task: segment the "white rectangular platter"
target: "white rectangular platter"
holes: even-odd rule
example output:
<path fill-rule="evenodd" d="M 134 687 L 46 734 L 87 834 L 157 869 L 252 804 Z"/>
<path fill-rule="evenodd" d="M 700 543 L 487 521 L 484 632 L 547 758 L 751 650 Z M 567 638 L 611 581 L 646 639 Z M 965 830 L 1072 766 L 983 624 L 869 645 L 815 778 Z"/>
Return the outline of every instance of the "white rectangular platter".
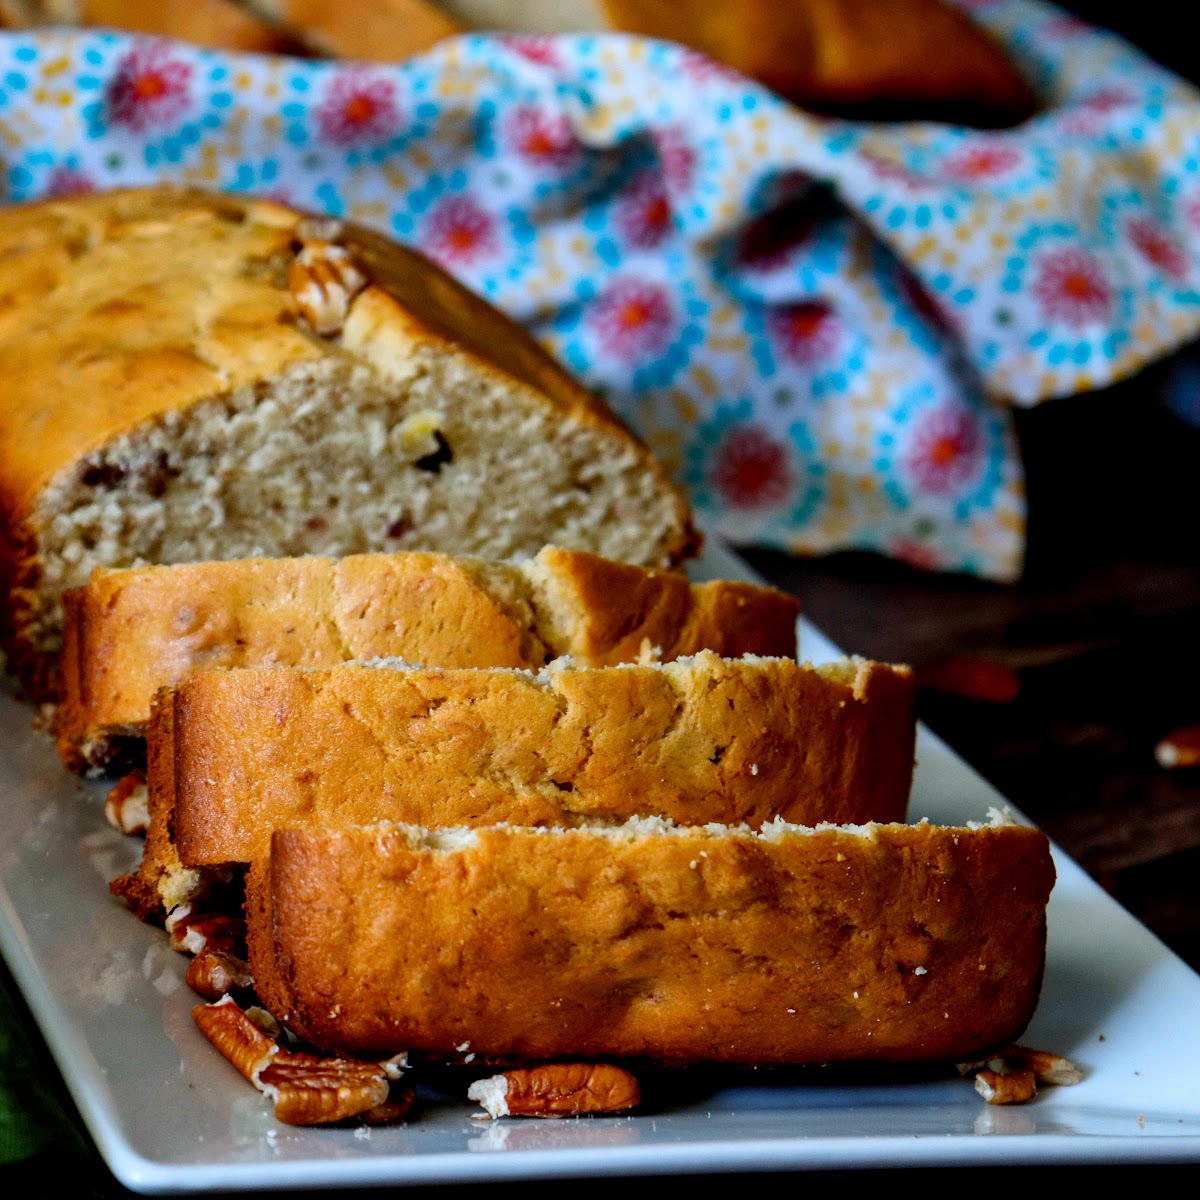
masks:
<path fill-rule="evenodd" d="M 60 766 L 47 735 L 32 728 L 32 710 L 0 694 L 0 789 L 5 805 L 0 864 L 0 944 L 94 1138 L 118 1180 L 138 1192 L 169 1192 L 509 1180 L 527 1178 L 912 1165 L 1200 1161 L 1200 979 L 1065 857 L 1057 853 L 1058 882 L 1050 906 L 1047 972 L 1040 1007 L 1024 1042 L 1073 1057 L 1087 1074 L 1081 1085 L 1046 1090 L 1029 1106 L 985 1107 L 968 1080 L 889 1083 L 753 1082 L 701 1091 L 664 1110 L 627 1118 L 480 1122 L 466 1103 L 429 1096 L 413 1123 L 389 1129 L 297 1129 L 278 1125 L 267 1104 L 202 1039 L 189 1017 L 195 998 L 183 982 L 186 960 L 107 895 L 106 882 L 132 863 L 137 845 L 105 826 L 100 787 L 75 781 Z M 922 729 L 910 819 L 955 824 L 978 818 L 1003 799 L 940 741 Z M 714 544 L 695 573 L 699 577 L 753 577 L 742 561 Z M 801 658 L 820 661 L 836 654 L 828 639 L 802 621 Z"/>

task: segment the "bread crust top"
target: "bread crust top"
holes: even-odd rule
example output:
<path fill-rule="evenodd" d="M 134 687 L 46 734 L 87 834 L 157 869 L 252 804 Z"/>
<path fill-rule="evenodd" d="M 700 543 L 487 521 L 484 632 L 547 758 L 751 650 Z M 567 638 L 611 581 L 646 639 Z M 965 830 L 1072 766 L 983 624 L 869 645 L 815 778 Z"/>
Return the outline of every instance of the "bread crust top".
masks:
<path fill-rule="evenodd" d="M 387 375 L 396 374 L 418 345 L 456 349 L 486 373 L 498 373 L 564 414 L 627 439 L 666 488 L 674 490 L 648 451 L 609 409 L 593 397 L 521 328 L 421 255 L 365 229 L 322 220 L 272 201 L 163 186 L 84 195 L 0 209 L 0 359 L 3 363 L 8 402 L 0 409 L 0 487 L 8 514 L 23 518 L 55 474 L 139 423 L 248 384 L 296 364 L 349 349 Z M 352 302 L 340 339 L 319 338 L 300 319 L 287 280 L 288 268 L 305 236 L 334 240 L 351 251 L 373 281 Z M 676 562 L 697 544 L 682 496 L 676 492 L 682 532 L 668 552 Z"/>

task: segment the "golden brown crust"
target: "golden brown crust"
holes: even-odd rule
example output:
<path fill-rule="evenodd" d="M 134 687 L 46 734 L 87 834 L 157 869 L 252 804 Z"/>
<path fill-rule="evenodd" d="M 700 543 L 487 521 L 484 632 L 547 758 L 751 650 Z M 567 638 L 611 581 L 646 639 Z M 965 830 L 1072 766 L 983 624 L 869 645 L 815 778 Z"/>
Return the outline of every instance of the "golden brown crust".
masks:
<path fill-rule="evenodd" d="M 162 698 L 170 719 L 152 722 L 148 741 L 153 756 L 173 737 L 167 769 L 151 768 L 151 812 L 173 812 L 174 842 L 182 862 L 191 867 L 248 861 L 265 851 L 272 830 L 294 823 L 346 825 L 394 819 L 433 826 L 486 823 L 569 824 L 583 819 L 662 815 L 689 825 L 713 821 L 758 825 L 779 815 L 798 823 L 903 820 L 911 780 L 914 732 L 912 676 L 908 670 L 859 660 L 819 669 L 780 659 L 725 660 L 706 652 L 671 665 L 553 670 L 542 676 L 502 670 L 395 670 L 351 665 L 310 671 L 274 670 L 199 673 Z"/>
<path fill-rule="evenodd" d="M 355 0 L 351 6 L 343 0 L 257 0 L 258 6 L 294 31 L 295 35 L 312 51 L 336 57 L 367 61 L 396 62 L 429 49 L 443 39 L 462 31 L 457 24 L 424 0 Z"/>
<path fill-rule="evenodd" d="M 735 6 L 723 0 L 602 0 L 611 24 L 618 29 L 685 43 L 757 79 L 792 101 L 820 106 L 875 101 L 965 104 L 970 109 L 993 109 L 993 116 L 1010 122 L 1030 115 L 1037 105 L 1032 92 L 993 40 L 965 15 L 939 0 L 842 0 L 743 0 Z"/>
<path fill-rule="evenodd" d="M 645 642 L 666 662 L 707 648 L 727 659 L 749 654 L 794 658 L 799 601 L 785 593 L 737 581 L 713 581 L 691 585 L 680 575 L 617 563 L 589 554 L 547 546 L 530 565 L 529 573 L 539 589 L 534 603 L 560 633 L 551 646 L 557 655 L 567 654 L 584 665 L 602 666 L 637 660 Z"/>
<path fill-rule="evenodd" d="M 581 552 L 547 548 L 530 563 L 519 566 L 419 552 L 327 558 L 261 559 L 97 571 L 86 587 L 65 593 L 61 699 L 56 718 L 59 751 L 73 770 L 101 769 L 116 759 L 122 739 L 142 737 L 154 693 L 198 670 L 266 666 L 330 666 L 353 659 L 398 657 L 432 667 L 539 667 L 565 653 L 582 665 L 608 665 L 637 658 L 644 642 L 659 649 L 663 661 L 709 648 L 728 658 L 750 653 L 794 657 L 797 600 L 778 591 L 732 581 L 691 585 L 680 575 L 623 564 Z"/>
<path fill-rule="evenodd" d="M 1025 1027 L 1036 1002 L 1044 962 L 1045 906 L 1055 876 L 1044 834 L 1027 828 L 950 829 L 891 825 L 859 830 L 796 831 L 766 838 L 701 830 L 607 838 L 582 829 L 553 834 L 510 827 L 481 829 L 466 849 L 424 849 L 403 829 L 286 830 L 274 834 L 269 858 L 254 863 L 248 882 L 250 956 L 256 984 L 267 1007 L 299 1035 L 338 1052 L 380 1056 L 403 1048 L 445 1054 L 466 1043 L 479 1055 L 535 1060 L 562 1056 L 635 1057 L 670 1062 L 800 1063 L 860 1059 L 900 1061 L 967 1060 L 1010 1041 Z"/>
<path fill-rule="evenodd" d="M 75 0 L 76 21 L 83 26 L 112 28 L 126 31 L 181 39 L 197 45 L 218 49 L 282 54 L 295 53 L 299 46 L 296 39 L 243 11 L 230 0 L 141 0 Z"/>
<path fill-rule="evenodd" d="M 676 517 L 661 546 L 664 563 L 676 563 L 699 546 L 684 500 L 646 449 L 606 407 L 591 396 L 524 332 L 420 255 L 360 228 L 347 228 L 340 236 L 378 281 L 356 295 L 337 343 L 315 336 L 298 321 L 286 278 L 306 215 L 276 203 L 160 186 L 10 206 L 0 210 L 0 348 L 8 400 L 0 411 L 0 585 L 9 591 L 0 632 L 13 666 L 39 699 L 53 691 L 53 668 L 25 630 L 39 578 L 35 508 L 46 486 L 120 434 L 305 362 L 346 351 L 367 361 L 385 377 L 402 369 L 405 357 L 421 350 L 461 354 L 480 372 L 501 377 L 526 397 L 577 423 L 612 434 L 670 496 Z"/>

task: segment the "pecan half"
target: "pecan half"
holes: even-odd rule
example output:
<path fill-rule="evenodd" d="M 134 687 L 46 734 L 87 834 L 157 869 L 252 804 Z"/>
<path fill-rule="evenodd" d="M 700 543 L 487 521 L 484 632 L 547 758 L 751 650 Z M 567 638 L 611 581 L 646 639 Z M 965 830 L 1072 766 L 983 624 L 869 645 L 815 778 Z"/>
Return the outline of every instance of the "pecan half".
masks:
<path fill-rule="evenodd" d="M 398 1079 L 400 1068 L 394 1059 L 382 1064 L 339 1058 L 330 1058 L 284 1049 L 269 1036 L 227 995 L 215 1004 L 197 1005 L 191 1015 L 205 1036 L 250 1083 L 274 1101 L 276 1118 L 285 1124 L 308 1125 L 327 1123 L 374 1112 L 371 1123 L 382 1124 L 402 1119 L 411 1107 L 399 1088 L 389 1099 L 389 1072 Z"/>
<path fill-rule="evenodd" d="M 1036 1083 L 1033 1071 L 1026 1069 L 1003 1074 L 986 1068 L 975 1075 L 975 1090 L 990 1104 L 1003 1104 L 1022 1103 L 1032 1099 L 1036 1092 Z"/>
<path fill-rule="evenodd" d="M 149 824 L 147 777 L 140 771 L 133 771 L 123 776 L 108 792 L 104 809 L 106 818 L 113 827 L 128 835 L 145 834 Z"/>
<path fill-rule="evenodd" d="M 204 1035 L 233 1066 L 252 1084 L 259 1087 L 259 1077 L 280 1052 L 280 1047 L 254 1024 L 231 998 L 227 996 L 215 1004 L 195 1006 L 192 1010 L 193 1019 Z"/>
<path fill-rule="evenodd" d="M 373 1063 L 337 1058 L 328 1059 L 301 1052 L 281 1051 L 257 1077 L 256 1086 L 275 1101 L 275 1117 L 284 1124 L 308 1125 L 329 1123 L 364 1113 L 383 1105 L 389 1097 L 389 1083 L 381 1067 Z"/>
<path fill-rule="evenodd" d="M 359 269 L 349 251 L 333 242 L 311 239 L 303 242 L 301 249 L 288 268 L 288 284 L 297 310 L 316 333 L 322 336 L 334 336 L 341 331 L 352 300 L 367 284 L 367 276 Z"/>
<path fill-rule="evenodd" d="M 204 950 L 189 963 L 185 977 L 188 987 L 211 1002 L 233 992 L 246 990 L 253 986 L 253 979 L 248 964 L 241 958 L 226 952 L 214 950 Z"/>
<path fill-rule="evenodd" d="M 640 1100 L 639 1088 L 635 1078 L 625 1070 L 608 1064 L 560 1063 L 509 1071 L 474 1082 L 468 1089 L 468 1097 L 482 1105 L 492 1119 L 511 1115 L 552 1116 L 621 1112 L 636 1106 Z"/>

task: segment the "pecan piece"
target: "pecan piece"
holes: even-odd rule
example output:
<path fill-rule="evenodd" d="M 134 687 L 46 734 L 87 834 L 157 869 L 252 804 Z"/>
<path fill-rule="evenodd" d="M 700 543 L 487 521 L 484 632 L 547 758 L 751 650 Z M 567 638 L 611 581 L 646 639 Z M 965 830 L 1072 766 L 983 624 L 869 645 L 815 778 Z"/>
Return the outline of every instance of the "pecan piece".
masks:
<path fill-rule="evenodd" d="M 233 992 L 246 990 L 253 986 L 253 980 L 248 963 L 232 954 L 216 950 L 203 950 L 189 963 L 185 977 L 188 987 L 211 1002 Z"/>
<path fill-rule="evenodd" d="M 171 948 L 181 952 L 196 954 L 209 950 L 242 955 L 245 949 L 245 922 L 244 917 L 215 912 L 205 913 L 192 911 L 188 905 L 175 910 L 167 917 L 166 924 Z"/>
<path fill-rule="evenodd" d="M 303 242 L 301 249 L 289 267 L 288 284 L 297 310 L 316 333 L 322 336 L 334 336 L 341 331 L 352 300 L 367 284 L 367 276 L 359 269 L 349 251 L 333 242 L 311 239 Z"/>
<path fill-rule="evenodd" d="M 294 1125 L 324 1124 L 363 1114 L 384 1104 L 389 1097 L 389 1084 L 382 1068 L 376 1064 L 349 1059 L 333 1058 L 328 1059 L 301 1052 L 280 1051 L 258 1076 L 256 1086 L 275 1101 L 275 1117 L 283 1123 Z"/>
<path fill-rule="evenodd" d="M 1029 1069 L 1018 1070 L 1005 1073 L 986 1068 L 975 1075 L 975 1090 L 990 1104 L 1005 1104 L 1022 1103 L 1032 1099 L 1036 1092 L 1036 1083 L 1033 1071 Z"/>
<path fill-rule="evenodd" d="M 513 1115 L 552 1116 L 620 1112 L 636 1106 L 640 1100 L 638 1084 L 633 1076 L 623 1069 L 608 1064 L 558 1063 L 509 1071 L 473 1082 L 468 1090 L 468 1097 L 478 1102 L 492 1118 Z"/>
<path fill-rule="evenodd" d="M 411 1085 L 398 1088 L 392 1088 L 388 1098 L 380 1104 L 360 1114 L 359 1119 L 368 1126 L 382 1126 L 398 1123 L 407 1117 L 415 1104 L 416 1096 L 415 1090 Z"/>
<path fill-rule="evenodd" d="M 214 1004 L 195 1006 L 192 1010 L 193 1019 L 204 1035 L 233 1066 L 251 1083 L 258 1087 L 260 1075 L 280 1052 L 280 1047 L 254 1024 L 228 995 Z"/>
<path fill-rule="evenodd" d="M 228 995 L 215 1004 L 195 1006 L 191 1015 L 205 1036 L 248 1081 L 274 1101 L 276 1118 L 285 1124 L 302 1125 L 329 1123 L 380 1109 L 381 1118 L 397 1120 L 403 1115 L 398 1109 L 381 1109 L 389 1100 L 389 1080 L 384 1065 L 343 1058 L 323 1058 L 312 1054 L 285 1050 L 263 1031 Z"/>
<path fill-rule="evenodd" d="M 1071 1060 L 1047 1051 L 1036 1050 L 1014 1045 L 1004 1051 L 1003 1059 L 1008 1064 L 1014 1064 L 1023 1069 L 1032 1070 L 1037 1084 L 1064 1086 L 1073 1086 L 1082 1081 L 1083 1073 Z M 988 1066 L 993 1067 L 993 1061 L 989 1061 Z"/>
<path fill-rule="evenodd" d="M 1200 765 L 1200 726 L 1188 726 L 1177 729 L 1158 742 L 1155 749 L 1155 757 L 1159 765 L 1168 769 L 1192 767 Z"/>
<path fill-rule="evenodd" d="M 145 775 L 140 771 L 133 771 L 123 776 L 108 792 L 104 809 L 106 818 L 113 827 L 128 835 L 145 834 L 149 824 L 148 791 Z"/>
<path fill-rule="evenodd" d="M 1016 699 L 1020 691 L 1020 679 L 1012 670 L 993 660 L 969 655 L 955 654 L 926 664 L 917 670 L 917 683 L 922 688 L 990 703 L 1008 703 Z"/>

